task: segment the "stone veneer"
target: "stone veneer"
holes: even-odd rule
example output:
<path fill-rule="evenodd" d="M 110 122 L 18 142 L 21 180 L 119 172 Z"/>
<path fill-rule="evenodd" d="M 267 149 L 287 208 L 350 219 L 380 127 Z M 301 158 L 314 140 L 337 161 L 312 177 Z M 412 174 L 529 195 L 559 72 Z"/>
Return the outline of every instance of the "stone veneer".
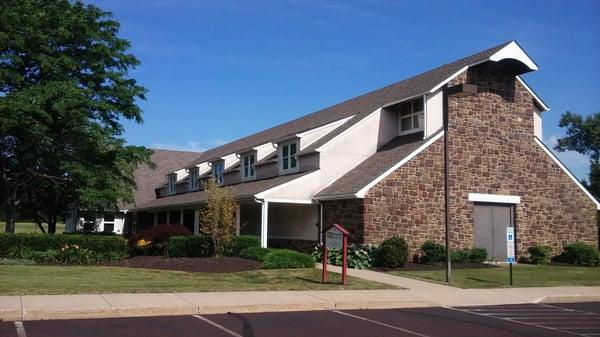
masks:
<path fill-rule="evenodd" d="M 449 86 L 462 83 L 477 84 L 478 94 L 465 97 L 450 96 L 448 100 L 449 134 L 450 239 L 452 248 L 473 247 L 473 203 L 468 201 L 468 193 L 504 194 L 521 196 L 521 203 L 516 207 L 517 255 L 526 253 L 527 248 L 535 244 L 548 244 L 556 255 L 565 243 L 577 241 L 598 245 L 597 213 L 595 205 L 584 193 L 534 141 L 533 126 L 534 105 L 533 96 L 511 75 L 492 64 L 484 64 L 470 69 L 452 81 Z M 350 229 L 353 241 L 378 244 L 389 236 L 397 235 L 407 238 L 412 255 L 417 253 L 420 246 L 427 239 L 444 242 L 444 192 L 443 137 L 417 156 L 371 188 L 364 199 L 324 201 L 324 224 L 326 228 L 336 221 Z"/>

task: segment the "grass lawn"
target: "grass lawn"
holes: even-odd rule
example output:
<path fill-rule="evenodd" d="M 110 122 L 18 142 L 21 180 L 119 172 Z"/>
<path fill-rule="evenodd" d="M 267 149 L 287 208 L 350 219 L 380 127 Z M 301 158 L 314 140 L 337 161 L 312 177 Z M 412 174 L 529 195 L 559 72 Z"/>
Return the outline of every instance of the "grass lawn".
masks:
<path fill-rule="evenodd" d="M 513 287 L 540 287 L 563 286 L 600 286 L 600 267 L 584 267 L 556 265 L 513 265 Z M 486 288 L 509 287 L 509 266 L 503 266 L 498 268 L 464 269 L 453 269 L 451 285 L 462 288 Z M 422 280 L 440 283 L 445 283 L 445 270 L 428 270 L 426 271 L 393 271 L 390 273 L 402 276 L 406 276 Z"/>
<path fill-rule="evenodd" d="M 15 233 L 41 233 L 36 223 L 28 222 L 17 222 L 15 225 Z M 56 227 L 56 233 L 62 233 L 65 227 L 64 223 L 58 223 Z M 0 221 L 0 233 L 5 233 L 5 222 Z M 43 224 L 45 229 L 47 229 L 46 225 Z"/>
<path fill-rule="evenodd" d="M 0 295 L 59 294 L 82 293 L 119 293 L 142 292 L 198 292 L 221 291 L 278 290 L 321 290 L 344 289 L 341 285 L 333 284 L 320 285 L 321 271 L 317 269 L 262 270 L 234 273 L 195 273 L 114 267 L 86 266 L 50 266 L 28 265 L 0 265 Z M 398 289 L 392 286 L 356 278 L 350 277 L 349 284 L 345 289 Z M 340 274 L 330 273 L 330 281 L 340 281 Z"/>

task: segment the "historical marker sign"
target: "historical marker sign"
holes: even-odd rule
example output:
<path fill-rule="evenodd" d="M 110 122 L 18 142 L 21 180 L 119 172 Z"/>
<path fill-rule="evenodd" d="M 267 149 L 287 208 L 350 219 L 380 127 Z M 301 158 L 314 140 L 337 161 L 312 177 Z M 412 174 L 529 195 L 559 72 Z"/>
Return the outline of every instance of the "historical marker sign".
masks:
<path fill-rule="evenodd" d="M 326 231 L 325 240 L 326 247 L 329 249 L 342 249 L 343 247 L 343 234 L 336 226 L 333 227 Z"/>

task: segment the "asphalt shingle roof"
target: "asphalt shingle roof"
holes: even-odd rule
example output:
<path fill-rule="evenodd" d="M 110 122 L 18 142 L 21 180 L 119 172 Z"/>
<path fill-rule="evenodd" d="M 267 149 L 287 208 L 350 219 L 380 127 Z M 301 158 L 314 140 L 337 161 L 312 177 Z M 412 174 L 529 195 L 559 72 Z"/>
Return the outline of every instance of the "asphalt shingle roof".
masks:
<path fill-rule="evenodd" d="M 245 182 L 234 185 L 229 185 L 226 187 L 231 189 L 236 199 L 252 198 L 256 194 L 289 181 L 296 179 L 311 172 L 310 171 L 289 175 L 277 176 L 272 178 Z M 137 206 L 135 210 L 142 210 L 160 207 L 196 205 L 206 201 L 207 195 L 206 191 L 194 191 L 196 192 L 191 192 L 158 198 Z"/>
<path fill-rule="evenodd" d="M 510 41 L 497 46 L 472 55 L 454 62 L 446 64 L 434 69 L 343 102 L 291 121 L 248 136 L 206 151 L 189 163 L 188 166 L 198 163 L 207 161 L 275 140 L 284 138 L 305 131 L 348 117 L 357 115 L 314 143 L 299 154 L 311 152 L 351 126 L 357 123 L 370 113 L 383 105 L 412 97 L 427 92 L 457 72 L 465 66 L 486 60 L 498 51 L 510 43 Z"/>
<path fill-rule="evenodd" d="M 432 135 L 427 139 L 423 139 L 423 132 L 413 134 L 395 138 L 382 147 L 374 154 L 330 185 L 318 193 L 315 197 L 326 197 L 347 196 L 356 193 L 371 182 L 410 154 L 437 134 Z"/>
<path fill-rule="evenodd" d="M 154 152 L 151 156 L 151 161 L 156 165 L 155 169 L 151 169 L 148 165 L 139 165 L 135 173 L 135 179 L 137 187 L 134 196 L 134 202 L 126 204 L 119 205 L 119 209 L 131 209 L 137 206 L 155 199 L 155 187 L 164 185 L 166 175 L 182 167 L 191 160 L 199 156 L 201 152 L 194 152 L 154 149 L 150 149 Z"/>

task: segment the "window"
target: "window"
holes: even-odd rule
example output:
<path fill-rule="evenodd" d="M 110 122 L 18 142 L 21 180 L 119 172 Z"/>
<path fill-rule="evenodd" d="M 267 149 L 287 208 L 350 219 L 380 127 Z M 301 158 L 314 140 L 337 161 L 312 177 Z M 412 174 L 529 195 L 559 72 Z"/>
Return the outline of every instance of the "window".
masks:
<path fill-rule="evenodd" d="M 290 173 L 298 171 L 298 162 L 296 154 L 297 152 L 297 143 L 295 140 L 294 142 L 284 143 L 279 145 L 280 163 L 280 169 L 281 173 Z"/>
<path fill-rule="evenodd" d="M 424 117 L 424 102 L 422 97 L 418 99 L 402 103 L 401 102 L 400 109 L 400 114 L 399 118 L 400 122 L 400 135 L 416 132 L 423 130 L 424 125 L 423 121 Z"/>
<path fill-rule="evenodd" d="M 198 179 L 199 169 L 198 167 L 194 167 L 190 169 L 189 170 L 189 176 L 188 187 L 190 191 L 194 191 L 198 189 Z"/>
<path fill-rule="evenodd" d="M 254 152 L 250 152 L 252 153 L 247 153 L 242 155 L 241 162 L 241 169 L 242 179 L 245 180 L 255 178 L 255 158 L 256 156 Z"/>
<path fill-rule="evenodd" d="M 103 232 L 114 232 L 115 222 L 115 216 L 116 215 L 107 213 L 108 214 L 104 214 L 103 221 Z"/>
<path fill-rule="evenodd" d="M 170 174 L 168 177 L 168 194 L 171 195 L 176 194 L 177 190 L 177 185 L 176 187 L 177 179 L 177 175 L 175 174 Z"/>
<path fill-rule="evenodd" d="M 224 170 L 224 162 L 222 161 L 217 161 L 212 163 L 212 170 L 213 176 L 217 183 L 219 184 L 223 184 L 224 180 L 223 172 Z"/>

